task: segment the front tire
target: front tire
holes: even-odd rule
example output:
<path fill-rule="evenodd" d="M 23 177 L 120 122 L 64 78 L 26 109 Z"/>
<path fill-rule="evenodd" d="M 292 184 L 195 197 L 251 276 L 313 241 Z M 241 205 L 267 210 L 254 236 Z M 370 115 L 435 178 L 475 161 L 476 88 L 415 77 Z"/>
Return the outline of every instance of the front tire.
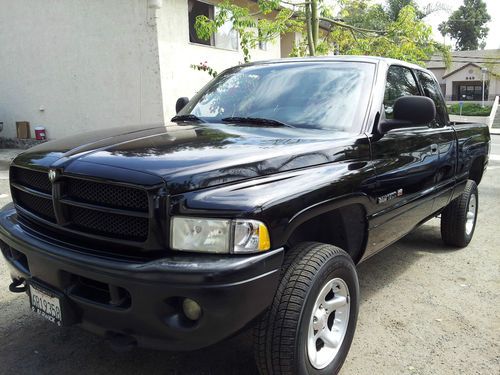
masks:
<path fill-rule="evenodd" d="M 302 243 L 287 252 L 281 280 L 272 305 L 260 320 L 255 332 L 256 361 L 261 375 L 329 375 L 338 373 L 347 355 L 353 338 L 356 325 L 359 305 L 359 285 L 355 266 L 349 255 L 341 249 L 330 245 L 315 243 Z"/>
<path fill-rule="evenodd" d="M 441 234 L 443 242 L 448 245 L 458 247 L 466 247 L 470 242 L 473 236 L 476 224 L 478 208 L 478 192 L 476 183 L 472 180 L 468 180 L 466 186 L 462 195 L 451 202 L 448 205 L 443 211 L 441 215 Z"/>

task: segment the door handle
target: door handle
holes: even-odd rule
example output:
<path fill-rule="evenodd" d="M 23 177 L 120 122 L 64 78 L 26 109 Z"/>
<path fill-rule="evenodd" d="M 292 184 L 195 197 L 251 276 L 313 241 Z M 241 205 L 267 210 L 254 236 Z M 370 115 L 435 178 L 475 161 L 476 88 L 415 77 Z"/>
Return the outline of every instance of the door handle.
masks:
<path fill-rule="evenodd" d="M 431 154 L 433 155 L 437 155 L 439 154 L 438 149 L 438 145 L 436 144 L 431 144 Z"/>

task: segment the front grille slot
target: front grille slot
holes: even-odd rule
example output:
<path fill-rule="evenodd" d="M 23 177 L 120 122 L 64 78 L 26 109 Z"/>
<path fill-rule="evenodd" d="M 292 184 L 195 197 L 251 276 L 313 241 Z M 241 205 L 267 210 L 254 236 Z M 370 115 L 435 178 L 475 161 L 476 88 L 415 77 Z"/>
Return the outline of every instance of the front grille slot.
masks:
<path fill-rule="evenodd" d="M 0 249 L 3 254 L 5 258 L 9 259 L 12 262 L 25 273 L 29 274 L 30 270 L 28 260 L 25 254 L 19 251 L 14 249 L 4 242 L 0 240 Z"/>
<path fill-rule="evenodd" d="M 49 194 L 51 194 L 52 190 L 52 186 L 50 181 L 48 177 L 48 172 L 44 172 L 31 170 L 23 168 L 12 167 L 10 173 L 10 177 L 11 181 L 23 186 L 42 192 Z"/>
<path fill-rule="evenodd" d="M 58 233 L 65 238 L 70 238 L 72 243 L 76 245 L 92 242 L 92 247 L 97 247 L 96 251 L 112 252 L 120 251 L 127 252 L 127 256 L 134 255 L 130 253 L 133 248 L 137 249 L 146 246 L 152 250 L 160 250 L 160 244 L 153 244 L 154 239 L 149 239 L 150 229 L 150 199 L 147 190 L 137 187 L 95 181 L 61 174 L 54 184 L 54 190 L 48 178 L 48 171 L 45 172 L 12 166 L 11 171 L 11 189 L 14 201 L 18 208 L 19 215 L 39 226 L 37 230 L 45 227 L 44 233 L 48 236 L 53 236 Z M 110 250 L 119 243 L 121 250 Z M 110 244 L 103 249 L 102 242 Z"/>
<path fill-rule="evenodd" d="M 97 233 L 106 236 L 122 239 L 126 239 L 136 241 L 145 241 L 148 234 L 148 218 L 131 216 L 97 211 L 85 208 L 67 205 L 69 213 L 70 221 L 75 228 L 84 232 Z"/>
<path fill-rule="evenodd" d="M 131 307 L 131 295 L 126 289 L 81 276 L 70 274 L 73 279 L 73 285 L 70 289 L 70 295 L 85 299 L 85 300 L 115 308 L 121 308 L 123 309 Z"/>
<path fill-rule="evenodd" d="M 65 196 L 70 199 L 81 202 L 99 205 L 112 208 L 117 208 L 134 210 L 144 212 L 148 212 L 148 199 L 146 191 L 140 189 L 122 186 L 108 184 L 72 178 L 68 178 L 65 182 Z"/>
<path fill-rule="evenodd" d="M 25 192 L 16 188 L 15 187 L 12 191 L 14 202 L 19 206 L 35 215 L 44 219 L 52 222 L 56 222 L 56 218 L 53 206 L 52 199 L 40 197 L 40 196 Z"/>

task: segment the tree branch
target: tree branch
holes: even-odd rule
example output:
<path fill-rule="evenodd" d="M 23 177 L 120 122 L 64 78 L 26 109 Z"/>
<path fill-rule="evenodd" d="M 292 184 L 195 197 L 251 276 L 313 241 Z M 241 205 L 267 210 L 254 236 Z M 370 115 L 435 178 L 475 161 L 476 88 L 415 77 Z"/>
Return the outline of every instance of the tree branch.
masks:
<path fill-rule="evenodd" d="M 319 27 L 318 3 L 318 0 L 310 0 L 311 14 L 311 23 L 312 37 L 314 45 L 315 49 L 318 43 Z"/>
<path fill-rule="evenodd" d="M 305 6 L 306 23 L 307 33 L 306 31 L 308 41 L 308 45 L 310 57 L 315 55 L 315 48 L 312 35 L 312 29 L 310 5 L 308 2 Z"/>
<path fill-rule="evenodd" d="M 336 26 L 342 27 L 357 32 L 366 33 L 370 33 L 379 35 L 383 35 L 387 34 L 387 32 L 383 30 L 375 30 L 360 28 L 347 24 L 343 22 L 337 21 L 333 19 L 325 17 L 319 17 L 319 21 L 324 21 Z"/>

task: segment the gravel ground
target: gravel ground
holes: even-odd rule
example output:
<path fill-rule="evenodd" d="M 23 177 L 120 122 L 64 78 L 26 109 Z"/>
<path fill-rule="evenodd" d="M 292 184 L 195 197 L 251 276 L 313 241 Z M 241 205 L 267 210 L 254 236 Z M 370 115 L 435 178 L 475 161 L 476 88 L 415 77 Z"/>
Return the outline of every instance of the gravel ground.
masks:
<path fill-rule="evenodd" d="M 433 220 L 362 264 L 358 267 L 362 297 L 357 331 L 350 353 L 342 370 L 341 375 L 406 374 L 500 374 L 500 254 L 499 217 L 500 199 L 500 136 L 495 136 L 492 153 L 496 154 L 480 187 L 480 212 L 475 236 L 468 248 L 457 250 L 446 248 L 441 244 L 438 219 Z M 257 373 L 253 360 L 251 337 L 247 332 L 214 347 L 192 353 L 172 353 L 138 350 L 127 353 L 115 353 L 102 340 L 76 328 L 60 329 L 30 313 L 26 296 L 8 293 L 9 277 L 5 265 L 0 261 L 0 374 L 57 374 L 62 373 L 91 374 L 180 374 L 184 375 L 233 374 L 244 375 Z M 0 171 L 0 205 L 6 204 L 10 199 L 5 172 Z"/>

